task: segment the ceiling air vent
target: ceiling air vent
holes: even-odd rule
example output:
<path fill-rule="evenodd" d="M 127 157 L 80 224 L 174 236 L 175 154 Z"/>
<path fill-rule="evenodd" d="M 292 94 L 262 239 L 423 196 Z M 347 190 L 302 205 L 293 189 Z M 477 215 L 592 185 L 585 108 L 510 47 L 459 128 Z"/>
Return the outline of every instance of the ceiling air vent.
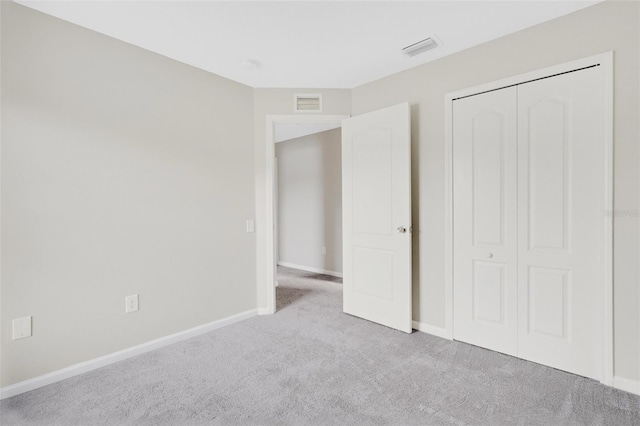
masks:
<path fill-rule="evenodd" d="M 294 112 L 322 112 L 322 94 L 294 94 Z"/>
<path fill-rule="evenodd" d="M 403 48 L 402 51 L 404 54 L 411 57 L 427 51 L 435 48 L 438 46 L 438 42 L 432 37 L 430 37 L 412 44 Z"/>

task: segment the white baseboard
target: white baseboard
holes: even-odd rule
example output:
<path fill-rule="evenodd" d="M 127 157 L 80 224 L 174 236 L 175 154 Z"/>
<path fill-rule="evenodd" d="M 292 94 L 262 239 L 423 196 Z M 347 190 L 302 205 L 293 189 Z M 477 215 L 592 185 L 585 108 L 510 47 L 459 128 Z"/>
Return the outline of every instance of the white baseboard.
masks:
<path fill-rule="evenodd" d="M 322 269 L 299 265 L 287 262 L 282 262 L 278 261 L 277 265 L 300 270 L 316 273 L 328 275 L 343 278 L 343 274 L 339 272 L 326 270 Z"/>
<path fill-rule="evenodd" d="M 613 381 L 613 387 L 633 394 L 640 395 L 640 381 L 621 377 L 618 376 L 614 376 Z"/>
<path fill-rule="evenodd" d="M 443 328 L 423 323 L 416 321 L 412 321 L 412 325 L 413 329 L 432 335 L 450 340 L 453 340 L 449 336 L 445 328 Z"/>
<path fill-rule="evenodd" d="M 268 315 L 276 313 L 271 309 L 269 308 L 258 308 L 257 310 L 257 314 L 260 315 Z"/>
<path fill-rule="evenodd" d="M 230 325 L 257 315 L 259 310 L 253 309 L 177 333 L 163 337 L 138 345 L 104 356 L 83 362 L 37 377 L 13 384 L 0 389 L 0 399 L 5 399 L 26 392 L 78 375 L 160 348 Z"/>

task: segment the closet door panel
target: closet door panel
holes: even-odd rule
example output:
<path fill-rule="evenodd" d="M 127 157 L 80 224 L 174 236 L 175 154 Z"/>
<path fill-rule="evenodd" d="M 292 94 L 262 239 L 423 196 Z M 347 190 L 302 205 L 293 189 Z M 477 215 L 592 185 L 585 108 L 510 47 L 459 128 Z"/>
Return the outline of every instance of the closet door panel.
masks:
<path fill-rule="evenodd" d="M 604 153 L 604 96 L 600 66 L 548 78 L 518 86 L 518 300 L 518 356 L 533 361 L 592 378 L 600 378 L 598 353 L 600 342 L 600 284 L 603 278 L 603 215 L 605 211 L 604 186 L 605 180 L 602 157 Z"/>
<path fill-rule="evenodd" d="M 454 339 L 466 342 L 512 355 L 516 355 L 517 331 L 517 270 L 516 266 L 517 256 L 517 192 L 516 109 L 516 88 L 512 87 L 454 101 L 453 113 L 454 189 Z"/>

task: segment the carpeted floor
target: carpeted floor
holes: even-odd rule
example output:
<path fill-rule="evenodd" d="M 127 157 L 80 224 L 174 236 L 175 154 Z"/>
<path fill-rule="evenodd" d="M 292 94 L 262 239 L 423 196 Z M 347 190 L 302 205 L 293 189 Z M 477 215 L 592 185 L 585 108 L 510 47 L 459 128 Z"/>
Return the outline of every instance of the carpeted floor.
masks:
<path fill-rule="evenodd" d="M 322 280 L 321 276 L 281 268 L 277 294 L 278 314 L 271 316 L 256 317 L 216 331 L 3 401 L 0 406 L 2 425 L 222 425 L 226 424 L 295 425 L 377 424 L 400 425 L 428 424 L 487 425 L 640 425 L 640 397 L 610 388 L 590 380 L 462 343 L 449 341 L 418 332 L 409 335 L 343 314 L 341 310 L 341 283 Z"/>

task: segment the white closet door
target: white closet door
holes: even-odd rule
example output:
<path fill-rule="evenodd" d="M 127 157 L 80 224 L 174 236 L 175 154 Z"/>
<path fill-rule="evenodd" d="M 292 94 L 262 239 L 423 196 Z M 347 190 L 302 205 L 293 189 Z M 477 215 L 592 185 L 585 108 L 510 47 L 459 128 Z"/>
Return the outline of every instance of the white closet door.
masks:
<path fill-rule="evenodd" d="M 454 101 L 453 112 L 454 121 L 453 136 L 454 178 L 453 185 L 454 209 L 454 339 L 463 341 L 512 355 L 517 353 L 517 165 L 516 87 L 511 87 Z"/>
<path fill-rule="evenodd" d="M 529 83 L 518 86 L 518 201 L 519 251 L 518 256 L 519 312 L 518 353 L 519 357 L 596 379 L 601 377 L 598 358 L 601 332 L 600 285 L 603 279 L 603 228 L 605 172 L 602 159 L 605 154 L 603 117 L 605 102 L 602 86 L 602 66 L 587 69 Z"/>

